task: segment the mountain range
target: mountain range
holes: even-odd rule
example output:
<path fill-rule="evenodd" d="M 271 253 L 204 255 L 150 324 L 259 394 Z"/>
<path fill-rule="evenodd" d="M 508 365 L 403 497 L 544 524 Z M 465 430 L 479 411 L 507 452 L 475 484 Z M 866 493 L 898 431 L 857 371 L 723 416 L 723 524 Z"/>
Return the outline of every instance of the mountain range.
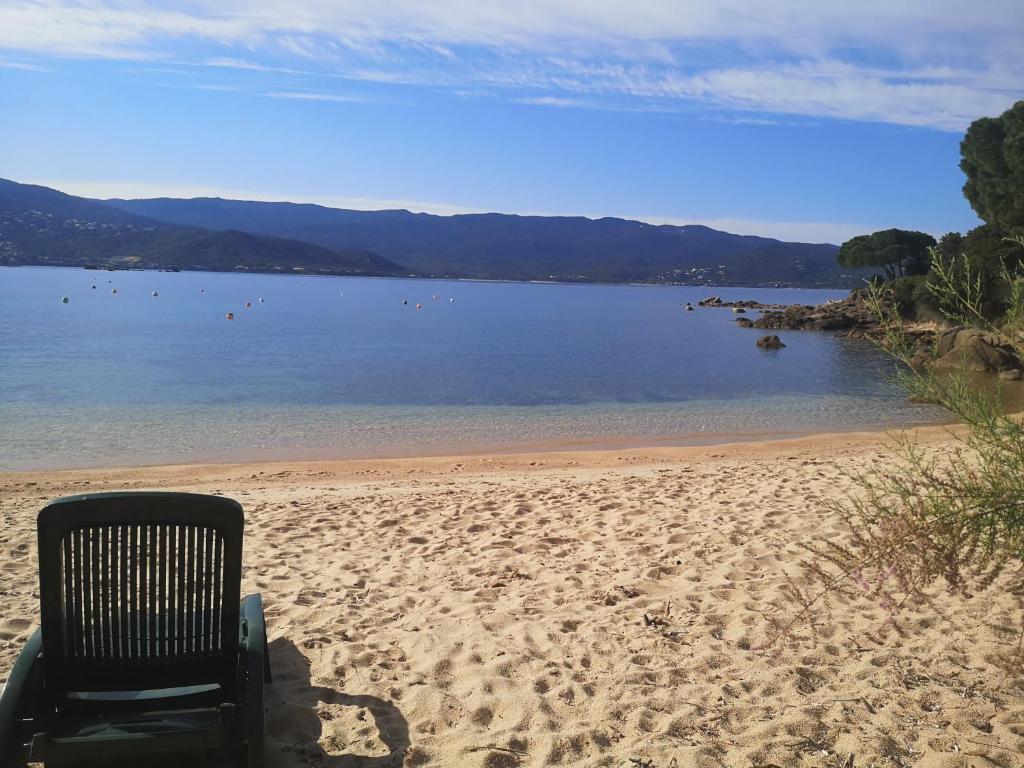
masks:
<path fill-rule="evenodd" d="M 215 230 L 150 219 L 98 201 L 68 195 L 52 189 L 0 179 L 0 265 L 96 266 L 117 268 L 271 272 L 303 272 L 342 275 L 406 275 L 408 270 L 368 251 L 329 249 L 314 244 L 232 230 Z"/>
<path fill-rule="evenodd" d="M 835 245 L 798 243 L 725 233 L 700 225 L 656 225 L 627 219 L 512 215 L 494 213 L 441 216 L 400 210 L 358 211 L 307 204 L 229 200 L 219 198 L 91 200 L 67 195 L 52 189 L 0 180 L 0 264 L 53 264 L 275 272 L 305 271 L 310 273 L 587 282 L 640 282 L 712 285 L 853 286 L 865 276 L 837 266 Z"/>

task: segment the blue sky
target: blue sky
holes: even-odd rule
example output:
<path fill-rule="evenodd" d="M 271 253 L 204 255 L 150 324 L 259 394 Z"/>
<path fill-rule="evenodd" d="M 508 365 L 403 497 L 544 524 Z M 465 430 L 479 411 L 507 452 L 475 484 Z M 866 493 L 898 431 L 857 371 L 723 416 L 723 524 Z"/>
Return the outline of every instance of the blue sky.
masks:
<path fill-rule="evenodd" d="M 854 234 L 895 226 L 940 233 L 978 224 L 960 191 L 959 140 L 971 119 L 1000 113 L 1024 95 L 1024 11 L 1019 0 L 964 2 L 745 0 L 607 3 L 594 0 L 502 3 L 462 0 L 347 2 L 343 0 L 197 0 L 175 3 L 0 0 L 0 176 L 93 196 L 217 196 L 314 202 L 363 209 L 401 207 L 440 213 L 479 211 L 623 216 L 661 223 L 703 223 L 730 231 L 800 240 L 839 242 Z"/>

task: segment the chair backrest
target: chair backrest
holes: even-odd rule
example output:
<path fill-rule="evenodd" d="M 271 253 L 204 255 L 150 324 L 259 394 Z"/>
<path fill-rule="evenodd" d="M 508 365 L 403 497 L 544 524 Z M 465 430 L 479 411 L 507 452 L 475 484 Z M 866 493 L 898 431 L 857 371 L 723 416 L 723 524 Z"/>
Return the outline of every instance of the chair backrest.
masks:
<path fill-rule="evenodd" d="M 238 650 L 243 514 L 239 503 L 223 497 L 181 493 L 124 492 L 82 495 L 54 500 L 38 516 L 40 599 L 45 680 L 48 693 L 58 696 L 69 691 L 133 691 L 214 683 L 230 688 L 234 684 Z"/>

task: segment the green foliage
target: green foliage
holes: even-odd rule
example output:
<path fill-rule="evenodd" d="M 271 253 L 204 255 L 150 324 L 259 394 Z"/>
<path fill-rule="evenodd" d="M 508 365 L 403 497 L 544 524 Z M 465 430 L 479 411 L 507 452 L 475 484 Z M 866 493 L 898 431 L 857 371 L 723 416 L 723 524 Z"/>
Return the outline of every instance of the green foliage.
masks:
<path fill-rule="evenodd" d="M 973 270 L 981 276 L 983 281 L 990 286 L 1002 278 L 1005 270 L 1015 270 L 1024 257 L 1024 250 L 1012 239 L 1008 237 L 1006 232 L 990 225 L 982 225 L 970 231 L 963 239 L 962 255 L 971 265 Z"/>
<path fill-rule="evenodd" d="M 1012 311 L 1016 278 L 1024 261 L 1024 251 L 1018 239 L 1007 237 L 989 225 L 982 225 L 960 238 L 961 248 L 960 253 L 952 255 L 940 246 L 933 253 L 933 264 L 928 276 L 929 290 L 946 316 L 959 325 L 976 326 L 982 323 L 988 330 L 995 330 L 992 320 L 1005 317 L 1008 312 Z"/>
<path fill-rule="evenodd" d="M 938 305 L 928 283 L 928 277 L 924 275 L 916 275 L 897 278 L 884 284 L 889 291 L 899 313 L 905 318 L 916 319 L 921 308 L 939 309 Z M 878 287 L 877 283 L 873 284 Z"/>
<path fill-rule="evenodd" d="M 871 267 L 882 267 L 889 279 L 903 276 L 924 274 L 928 271 L 929 249 L 937 244 L 933 236 L 920 232 L 896 229 L 890 229 L 855 237 L 843 243 L 837 255 L 838 264 L 848 268 Z"/>
<path fill-rule="evenodd" d="M 948 232 L 940 238 L 936 247 L 940 256 L 944 262 L 948 262 L 960 257 L 962 255 L 964 246 L 964 236 L 957 232 Z"/>
<path fill-rule="evenodd" d="M 962 372 L 953 376 L 938 376 L 911 337 L 890 300 L 891 284 L 869 287 L 868 300 L 883 328 L 882 348 L 902 363 L 900 379 L 913 397 L 942 406 L 964 426 L 953 433 L 954 448 L 937 454 L 905 435 L 899 436 L 883 470 L 858 476 L 859 494 L 830 506 L 848 525 L 849 540 L 809 547 L 816 556 L 810 566 L 830 591 L 867 592 L 893 613 L 907 600 L 924 599 L 935 582 L 942 579 L 952 590 L 982 589 L 1004 576 L 1024 588 L 1024 424 L 1019 417 L 1007 414 L 996 388 L 982 386 Z M 936 247 L 927 287 L 951 321 L 1000 335 L 1024 358 L 1024 270 L 1003 268 L 1008 299 L 1004 314 L 993 321 L 984 310 L 984 293 L 979 275 L 963 256 L 950 260 Z M 1024 236 L 1013 242 L 1024 249 Z"/>
<path fill-rule="evenodd" d="M 960 146 L 962 159 L 959 167 L 968 177 L 962 191 L 980 218 L 991 225 L 1009 233 L 1024 233 L 1024 101 L 1019 101 L 997 118 L 981 118 L 970 125 Z"/>

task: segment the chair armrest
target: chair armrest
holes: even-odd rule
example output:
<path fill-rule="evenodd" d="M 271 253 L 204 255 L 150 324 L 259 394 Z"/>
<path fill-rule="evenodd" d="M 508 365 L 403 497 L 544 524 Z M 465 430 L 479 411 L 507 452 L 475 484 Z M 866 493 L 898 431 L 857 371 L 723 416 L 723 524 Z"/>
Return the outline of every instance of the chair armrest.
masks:
<path fill-rule="evenodd" d="M 261 595 L 257 594 L 245 596 L 242 607 L 240 626 L 240 656 L 244 658 L 247 696 L 245 701 L 246 739 L 248 744 L 250 765 L 259 765 L 262 759 L 264 727 L 263 694 L 263 684 L 270 681 L 269 657 L 267 643 L 266 629 Z"/>
<path fill-rule="evenodd" d="M 240 632 L 241 636 L 240 643 L 242 648 L 250 658 L 258 658 L 264 670 L 264 677 L 266 682 L 272 682 L 265 621 L 261 594 L 251 594 L 244 597 L 241 615 Z"/>
<path fill-rule="evenodd" d="M 42 651 L 42 641 L 41 630 L 37 628 L 27 641 L 15 663 L 0 695 L 0 766 L 4 762 L 11 746 L 9 742 L 12 734 L 19 707 L 32 669 Z"/>

